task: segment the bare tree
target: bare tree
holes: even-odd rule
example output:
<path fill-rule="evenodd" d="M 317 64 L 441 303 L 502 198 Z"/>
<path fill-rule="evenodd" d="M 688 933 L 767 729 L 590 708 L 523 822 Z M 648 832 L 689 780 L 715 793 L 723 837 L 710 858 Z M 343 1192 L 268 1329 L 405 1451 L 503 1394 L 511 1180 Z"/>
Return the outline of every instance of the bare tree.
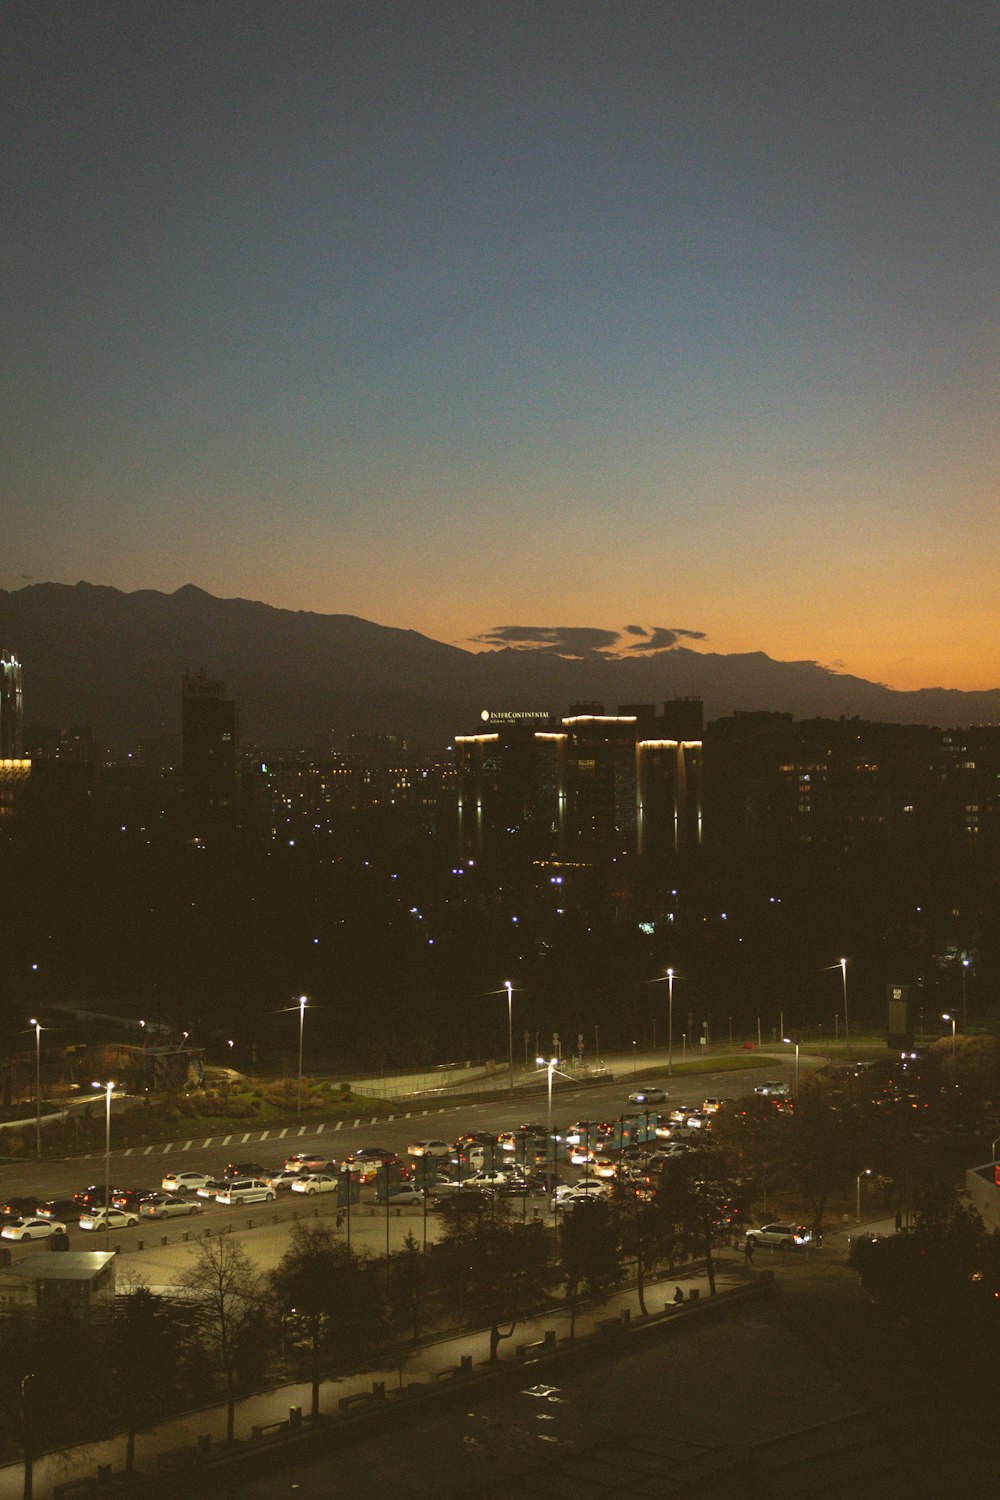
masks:
<path fill-rule="evenodd" d="M 238 1370 L 243 1349 L 265 1330 L 267 1302 L 265 1278 L 255 1267 L 241 1240 L 229 1230 L 218 1235 L 203 1239 L 192 1264 L 179 1279 L 179 1285 L 194 1296 L 199 1334 L 224 1375 L 227 1399 L 227 1441 L 231 1443 L 234 1437 L 235 1407 Z"/>

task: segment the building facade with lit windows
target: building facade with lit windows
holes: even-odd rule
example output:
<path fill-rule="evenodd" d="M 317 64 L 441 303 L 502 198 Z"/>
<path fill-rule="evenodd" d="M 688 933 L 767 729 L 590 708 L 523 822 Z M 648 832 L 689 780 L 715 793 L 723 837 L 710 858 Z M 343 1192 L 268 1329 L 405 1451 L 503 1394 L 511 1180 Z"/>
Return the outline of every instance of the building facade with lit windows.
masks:
<path fill-rule="evenodd" d="M 21 663 L 13 652 L 3 648 L 0 652 L 0 816 L 9 815 L 30 774 L 31 762 L 24 754 L 23 731 L 23 696 Z"/>
<path fill-rule="evenodd" d="M 534 859 L 556 858 L 588 862 L 625 854 L 656 860 L 687 854 L 700 845 L 702 834 L 702 705 L 697 699 L 665 703 L 661 713 L 651 704 L 628 705 L 609 715 L 600 703 L 577 704 L 561 719 L 539 714 L 490 714 L 480 732 L 455 737 L 459 851 L 465 857 L 489 854 L 515 842 Z"/>

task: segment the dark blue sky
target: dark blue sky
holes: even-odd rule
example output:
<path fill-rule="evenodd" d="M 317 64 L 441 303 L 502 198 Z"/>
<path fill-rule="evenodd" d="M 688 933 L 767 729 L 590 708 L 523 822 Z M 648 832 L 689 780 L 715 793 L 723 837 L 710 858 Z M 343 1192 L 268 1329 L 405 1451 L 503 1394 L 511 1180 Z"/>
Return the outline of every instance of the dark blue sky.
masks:
<path fill-rule="evenodd" d="M 351 613 L 460 642 L 497 626 L 619 628 L 630 622 L 706 633 L 706 648 L 812 657 L 899 685 L 996 686 L 997 626 L 997 4 L 964 3 L 514 3 L 32 4 L 0 11 L 3 64 L 3 476 L 7 589 L 29 578 L 173 589 L 186 582 L 291 607 Z"/>

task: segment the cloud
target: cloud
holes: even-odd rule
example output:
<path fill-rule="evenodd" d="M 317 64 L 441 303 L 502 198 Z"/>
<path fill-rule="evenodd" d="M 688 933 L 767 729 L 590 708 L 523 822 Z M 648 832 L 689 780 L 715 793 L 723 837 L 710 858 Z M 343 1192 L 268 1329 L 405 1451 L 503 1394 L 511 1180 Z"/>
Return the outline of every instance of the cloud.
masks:
<path fill-rule="evenodd" d="M 588 627 L 554 627 L 501 625 L 472 638 L 475 643 L 519 650 L 543 651 L 568 657 L 581 658 L 603 653 L 616 645 L 620 632 Z"/>
<path fill-rule="evenodd" d="M 707 637 L 704 632 L 682 628 L 651 627 L 627 624 L 621 631 L 589 627 L 567 627 L 500 625 L 471 638 L 473 644 L 524 651 L 539 651 L 574 659 L 596 658 L 615 659 L 628 653 L 657 654 L 675 648 L 681 639 L 702 640 Z"/>
<path fill-rule="evenodd" d="M 628 626 L 625 633 L 643 637 L 630 643 L 623 648 L 627 651 L 651 654 L 669 650 L 675 647 L 681 639 L 702 640 L 706 638 L 705 632 L 680 628 Z"/>

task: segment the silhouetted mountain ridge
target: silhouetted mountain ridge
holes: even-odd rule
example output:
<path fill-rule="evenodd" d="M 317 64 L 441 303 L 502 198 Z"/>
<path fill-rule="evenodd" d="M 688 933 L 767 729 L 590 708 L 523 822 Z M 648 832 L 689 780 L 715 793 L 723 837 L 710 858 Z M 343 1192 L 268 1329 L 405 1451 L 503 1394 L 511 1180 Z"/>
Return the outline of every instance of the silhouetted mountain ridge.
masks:
<path fill-rule="evenodd" d="M 728 655 L 680 647 L 653 657 L 564 659 L 545 651 L 506 649 L 476 653 L 352 615 L 283 610 L 254 600 L 218 598 L 189 583 L 170 594 L 147 589 L 129 593 L 82 581 L 74 586 L 46 583 L 0 594 L 0 644 L 15 650 L 23 661 L 27 723 L 90 724 L 100 742 L 127 747 L 136 737 L 180 729 L 180 676 L 198 668 L 224 680 L 240 706 L 241 738 L 275 747 L 311 745 L 315 732 L 399 732 L 421 744 L 443 746 L 456 733 L 475 730 L 482 708 L 565 711 L 572 702 L 602 701 L 607 707 L 691 695 L 703 697 L 709 720 L 740 710 L 777 710 L 803 717 L 857 716 L 887 721 L 957 726 L 1000 721 L 1000 690 L 969 692 L 938 688 L 901 692 L 806 661 L 778 662 L 760 651 Z"/>

